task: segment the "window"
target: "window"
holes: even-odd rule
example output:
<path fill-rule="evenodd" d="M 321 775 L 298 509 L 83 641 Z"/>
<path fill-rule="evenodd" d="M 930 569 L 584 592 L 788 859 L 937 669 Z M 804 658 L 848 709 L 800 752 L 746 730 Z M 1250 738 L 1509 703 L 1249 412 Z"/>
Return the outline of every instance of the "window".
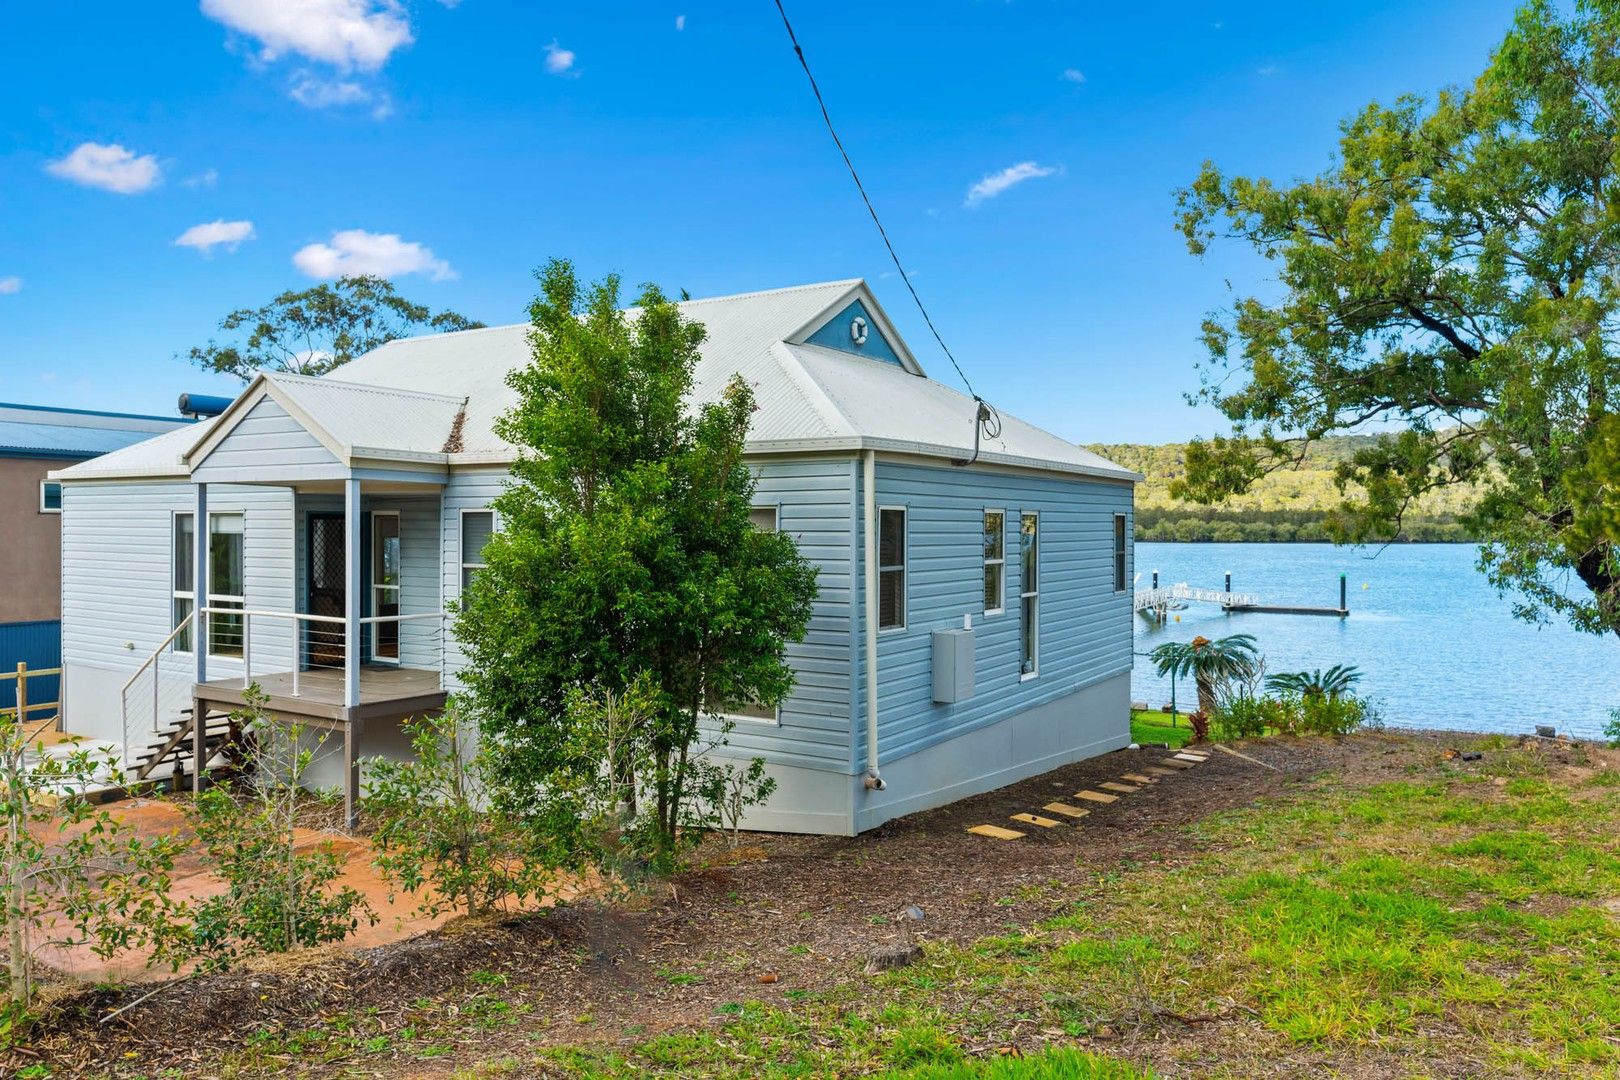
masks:
<path fill-rule="evenodd" d="M 209 608 L 243 608 L 245 600 L 244 549 L 244 519 L 241 513 L 210 514 L 209 581 L 206 603 Z M 178 512 L 173 519 L 172 626 L 178 626 L 196 610 L 194 514 Z M 243 655 L 243 616 L 216 612 L 208 620 L 208 647 L 210 655 L 231 657 Z M 193 651 L 193 630 L 189 627 L 176 636 L 172 648 L 177 652 Z"/>
<path fill-rule="evenodd" d="M 1127 529 L 1126 514 L 1115 514 L 1113 520 L 1113 550 L 1114 592 L 1124 592 L 1127 587 Z"/>
<path fill-rule="evenodd" d="M 487 566 L 483 552 L 493 535 L 495 527 L 495 516 L 492 510 L 462 510 L 460 528 L 461 590 L 466 591 L 477 571 Z"/>
<path fill-rule="evenodd" d="M 40 490 L 40 501 L 39 508 L 41 513 L 60 513 L 62 504 L 62 488 L 60 482 L 48 481 L 41 481 Z"/>
<path fill-rule="evenodd" d="M 906 511 L 902 508 L 880 508 L 879 513 L 879 629 L 905 628 L 906 623 Z"/>
<path fill-rule="evenodd" d="M 1039 565 L 1038 540 L 1038 515 L 1032 511 L 1021 514 L 1020 543 L 1021 589 L 1021 678 L 1032 678 L 1038 673 Z"/>
<path fill-rule="evenodd" d="M 207 620 L 209 653 L 218 656 L 241 656 L 243 652 L 243 615 L 221 613 L 218 609 L 242 609 L 245 603 L 244 557 L 244 519 L 241 513 L 209 514 L 209 586 L 206 605 L 213 610 Z"/>
<path fill-rule="evenodd" d="M 754 700 L 750 700 L 743 703 L 727 706 L 724 714 L 734 718 L 773 723 L 779 722 L 779 710 Z M 774 506 L 757 506 L 750 509 L 750 521 L 753 526 L 763 532 L 778 532 L 778 509 Z"/>
<path fill-rule="evenodd" d="M 371 516 L 372 532 L 371 574 L 372 578 L 371 614 L 380 617 L 400 615 L 401 579 L 401 553 L 400 518 L 397 511 L 374 511 Z M 371 623 L 371 650 L 373 659 L 398 661 L 400 654 L 400 623 L 396 621 Z"/>
<path fill-rule="evenodd" d="M 1004 568 L 1005 516 L 1002 510 L 985 510 L 983 517 L 983 561 L 984 615 L 1001 614 L 1004 609 Z"/>
<path fill-rule="evenodd" d="M 172 599 L 172 619 L 171 628 L 180 626 L 194 611 L 194 566 L 195 552 L 193 514 L 180 513 L 173 516 Z M 188 626 L 175 637 L 172 647 L 175 652 L 192 652 L 192 628 Z"/>

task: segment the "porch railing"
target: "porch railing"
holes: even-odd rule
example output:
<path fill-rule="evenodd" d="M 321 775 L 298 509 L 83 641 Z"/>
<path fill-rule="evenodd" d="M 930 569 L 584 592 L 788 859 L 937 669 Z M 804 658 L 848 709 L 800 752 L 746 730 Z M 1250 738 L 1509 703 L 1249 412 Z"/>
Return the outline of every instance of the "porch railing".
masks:
<path fill-rule="evenodd" d="M 265 675 L 285 672 L 290 678 L 292 697 L 302 696 L 306 674 L 311 671 L 344 671 L 343 656 L 350 644 L 346 639 L 346 620 L 340 616 L 208 605 L 198 614 L 187 614 L 123 685 L 121 692 L 124 755 L 127 766 L 140 750 L 160 740 L 181 723 L 192 704 L 196 661 L 193 651 L 175 651 L 174 644 L 188 633 L 191 646 L 209 648 L 208 665 L 240 665 L 243 688 Z M 441 671 L 445 612 L 369 616 L 359 619 L 361 656 L 366 660 Z M 286 626 L 287 634 L 273 633 L 271 626 Z M 379 646 L 391 655 L 377 655 Z M 374 628 L 392 628 L 391 634 Z"/>

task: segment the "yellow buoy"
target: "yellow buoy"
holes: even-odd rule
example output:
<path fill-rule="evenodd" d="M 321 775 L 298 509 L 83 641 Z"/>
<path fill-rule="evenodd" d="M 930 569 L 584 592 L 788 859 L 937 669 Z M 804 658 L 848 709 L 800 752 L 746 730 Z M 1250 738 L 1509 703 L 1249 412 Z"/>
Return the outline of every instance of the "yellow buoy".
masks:
<path fill-rule="evenodd" d="M 1176 615 L 1174 621 L 1178 623 L 1181 621 L 1181 616 L 1177 615 Z"/>

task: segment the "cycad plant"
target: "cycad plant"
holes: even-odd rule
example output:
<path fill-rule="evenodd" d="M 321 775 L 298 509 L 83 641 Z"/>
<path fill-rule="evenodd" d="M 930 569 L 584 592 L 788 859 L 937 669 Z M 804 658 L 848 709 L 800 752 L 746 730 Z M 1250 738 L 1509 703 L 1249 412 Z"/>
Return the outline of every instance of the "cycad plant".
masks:
<path fill-rule="evenodd" d="M 1261 661 L 1252 635 L 1239 634 L 1212 640 L 1200 635 L 1185 643 L 1168 642 L 1155 648 L 1150 656 L 1160 677 L 1191 677 L 1195 680 L 1200 712 L 1208 717 L 1216 711 L 1221 690 L 1234 680 L 1246 678 L 1254 673 Z"/>
<path fill-rule="evenodd" d="M 1335 665 L 1329 669 L 1283 673 L 1272 676 L 1267 680 L 1267 688 L 1275 692 L 1295 693 L 1303 698 L 1322 697 L 1335 701 L 1351 690 L 1361 677 L 1359 669 L 1352 665 Z"/>

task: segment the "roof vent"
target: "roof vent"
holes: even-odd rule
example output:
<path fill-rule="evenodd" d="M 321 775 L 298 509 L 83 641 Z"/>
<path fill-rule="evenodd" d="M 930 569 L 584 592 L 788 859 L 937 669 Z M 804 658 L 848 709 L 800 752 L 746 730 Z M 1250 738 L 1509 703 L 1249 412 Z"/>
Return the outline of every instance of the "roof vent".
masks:
<path fill-rule="evenodd" d="M 233 399 L 224 397 L 189 393 L 182 393 L 178 401 L 178 410 L 180 414 L 196 419 L 214 417 L 223 413 L 232 403 Z"/>

